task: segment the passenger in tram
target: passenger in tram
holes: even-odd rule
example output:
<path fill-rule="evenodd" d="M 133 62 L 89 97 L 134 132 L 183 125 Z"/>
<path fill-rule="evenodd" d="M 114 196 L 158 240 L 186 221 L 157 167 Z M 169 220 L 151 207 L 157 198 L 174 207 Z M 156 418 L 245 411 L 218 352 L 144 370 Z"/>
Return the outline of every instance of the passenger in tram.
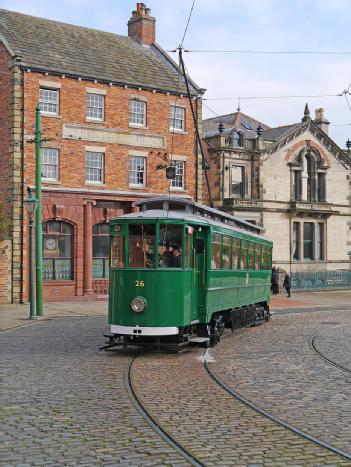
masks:
<path fill-rule="evenodd" d="M 169 248 L 169 246 L 168 244 L 166 248 L 160 256 L 159 261 L 159 267 L 161 268 L 165 268 L 172 267 L 173 257 L 173 255 Z"/>
<path fill-rule="evenodd" d="M 181 249 L 179 246 L 175 246 L 174 248 L 173 246 L 173 259 L 171 267 L 176 268 L 181 268 L 181 262 L 182 254 Z"/>

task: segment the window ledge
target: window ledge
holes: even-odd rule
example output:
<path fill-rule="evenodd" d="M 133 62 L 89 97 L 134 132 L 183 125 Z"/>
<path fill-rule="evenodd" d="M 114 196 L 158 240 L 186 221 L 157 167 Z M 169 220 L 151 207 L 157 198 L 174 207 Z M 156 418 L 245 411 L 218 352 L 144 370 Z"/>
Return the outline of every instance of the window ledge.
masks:
<path fill-rule="evenodd" d="M 75 280 L 71 279 L 73 280 L 65 279 L 67 280 L 45 280 L 44 278 L 43 283 L 45 285 L 73 285 L 75 284 Z"/>
<path fill-rule="evenodd" d="M 134 123 L 129 123 L 129 127 L 132 128 L 143 129 L 148 130 L 148 127 L 146 126 Z"/>
<path fill-rule="evenodd" d="M 56 118 L 61 119 L 62 117 L 62 116 L 54 114 L 48 113 L 44 113 L 46 112 L 41 111 L 41 116 L 45 117 Z"/>
<path fill-rule="evenodd" d="M 85 185 L 90 186 L 102 187 L 106 187 L 106 184 L 97 182 L 90 182 L 86 181 L 85 184 Z"/>
<path fill-rule="evenodd" d="M 170 187 L 170 191 L 180 192 L 184 192 L 186 191 L 185 188 Z"/>
<path fill-rule="evenodd" d="M 146 188 L 146 185 L 128 185 L 129 188 L 134 189 L 140 189 L 142 190 Z"/>
<path fill-rule="evenodd" d="M 41 180 L 43 184 L 59 185 L 61 184 L 61 181 L 53 180 L 45 179 L 43 179 Z"/>
<path fill-rule="evenodd" d="M 104 124 L 105 126 L 106 122 L 107 121 L 103 120 L 97 119 L 86 117 L 85 121 L 91 123 L 97 123 Z"/>
<path fill-rule="evenodd" d="M 188 132 L 184 130 L 180 130 L 169 128 L 169 132 L 172 134 L 184 134 L 184 135 L 188 134 Z"/>

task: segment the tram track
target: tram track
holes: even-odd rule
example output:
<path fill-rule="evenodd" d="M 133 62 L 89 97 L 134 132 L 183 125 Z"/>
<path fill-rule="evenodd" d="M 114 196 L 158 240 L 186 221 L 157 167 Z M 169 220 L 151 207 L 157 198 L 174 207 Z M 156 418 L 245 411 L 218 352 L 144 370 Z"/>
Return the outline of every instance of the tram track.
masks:
<path fill-rule="evenodd" d="M 333 366 L 337 368 L 350 374 L 351 374 L 351 369 L 345 366 L 338 363 L 331 359 L 319 350 L 316 342 L 318 337 L 319 336 L 324 333 L 336 328 L 347 326 L 350 326 L 350 324 L 342 324 L 340 325 L 339 325 L 327 328 L 320 331 L 311 336 L 309 340 L 309 345 L 311 349 L 315 354 L 328 363 Z"/>
<path fill-rule="evenodd" d="M 305 439 L 321 447 L 326 449 L 333 453 L 338 455 L 347 460 L 351 460 L 351 454 L 345 451 L 335 447 L 297 428 L 266 411 L 242 396 L 236 391 L 227 385 L 209 366 L 207 357 L 208 353 L 208 349 L 205 349 L 203 356 L 203 363 L 206 370 L 210 377 L 214 381 L 231 396 L 251 409 L 275 423 Z M 337 364 L 335 366 L 342 367 L 345 371 L 345 368 Z M 327 358 L 323 357 L 325 359 L 330 362 Z M 351 370 L 346 369 L 347 371 Z"/>
<path fill-rule="evenodd" d="M 183 446 L 165 430 L 161 426 L 157 421 L 148 411 L 139 399 L 133 387 L 131 376 L 132 366 L 138 355 L 134 355 L 130 360 L 125 369 L 125 385 L 130 398 L 135 407 L 144 419 L 163 440 L 169 445 L 193 466 L 198 467 L 206 467 L 206 465 L 198 459 L 187 449 Z"/>
<path fill-rule="evenodd" d="M 153 404 L 149 405 L 148 398 L 145 399 L 145 392 L 138 395 L 140 379 L 133 382 L 132 372 L 133 364 L 137 359 L 140 354 L 133 355 L 126 367 L 124 376 L 126 389 L 133 404 L 144 419 L 153 430 L 171 447 L 187 461 L 189 465 L 206 467 L 207 460 L 202 459 L 202 453 L 198 452 L 195 455 L 189 447 L 188 440 L 184 436 L 179 438 L 179 433 L 174 436 L 174 432 L 172 426 L 164 423 L 166 419 L 163 417 L 159 418 L 159 413 Z M 224 390 L 231 397 L 237 401 L 236 403 L 241 403 L 261 416 L 293 434 L 303 438 L 305 443 L 308 442 L 313 443 L 316 447 L 328 450 L 330 454 L 337 455 L 340 461 L 351 460 L 351 454 L 333 446 L 311 435 L 300 430 L 278 418 L 247 400 L 221 380 L 209 366 L 207 359 L 208 349 L 203 354 L 202 363 L 198 363 L 204 368 L 206 376 L 218 387 L 220 391 Z M 140 363 L 136 363 L 140 373 Z M 146 362 L 145 370 L 150 368 Z M 133 388 L 133 383 L 136 384 Z"/>

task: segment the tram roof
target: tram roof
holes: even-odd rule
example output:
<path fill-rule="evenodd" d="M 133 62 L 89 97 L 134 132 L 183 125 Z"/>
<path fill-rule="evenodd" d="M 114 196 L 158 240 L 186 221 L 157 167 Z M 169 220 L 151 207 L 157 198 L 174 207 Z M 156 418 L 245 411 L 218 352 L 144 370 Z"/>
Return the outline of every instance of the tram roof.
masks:
<path fill-rule="evenodd" d="M 212 225 L 218 227 L 226 228 L 240 232 L 247 232 L 257 237 L 265 238 L 261 233 L 263 228 L 251 223 L 247 222 L 218 210 L 208 207 L 184 198 L 156 197 L 158 198 L 150 198 L 146 200 L 135 202 L 133 205 L 141 208 L 141 212 L 137 212 L 123 215 L 118 217 L 118 219 L 150 219 L 154 218 L 159 219 L 174 219 L 203 224 Z"/>

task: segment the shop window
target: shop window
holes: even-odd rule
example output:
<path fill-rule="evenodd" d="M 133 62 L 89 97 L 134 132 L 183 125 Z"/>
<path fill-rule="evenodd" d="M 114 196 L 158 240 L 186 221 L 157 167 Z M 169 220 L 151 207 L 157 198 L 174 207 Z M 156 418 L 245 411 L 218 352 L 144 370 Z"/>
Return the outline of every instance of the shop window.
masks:
<path fill-rule="evenodd" d="M 93 271 L 92 275 L 94 279 L 103 278 L 108 278 L 109 274 L 109 245 L 110 241 L 109 236 L 110 232 L 109 223 L 101 223 L 93 226 Z"/>
<path fill-rule="evenodd" d="M 73 280 L 73 265 L 72 238 L 73 229 L 71 225 L 67 223 L 58 221 L 49 221 L 43 223 L 43 280 Z"/>

